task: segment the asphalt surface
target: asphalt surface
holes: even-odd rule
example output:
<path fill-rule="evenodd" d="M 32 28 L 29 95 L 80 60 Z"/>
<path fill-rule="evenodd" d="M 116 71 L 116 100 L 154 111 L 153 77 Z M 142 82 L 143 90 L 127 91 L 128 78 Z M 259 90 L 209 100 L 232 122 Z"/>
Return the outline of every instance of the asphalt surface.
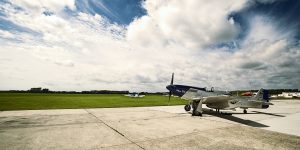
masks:
<path fill-rule="evenodd" d="M 277 100 L 271 102 L 275 104 L 268 109 L 249 109 L 247 114 L 243 114 L 242 110 L 232 111 L 222 111 L 222 115 L 205 108 L 205 114 L 201 117 L 195 117 L 183 110 L 183 106 L 140 107 L 132 108 L 113 108 L 91 109 L 72 109 L 50 110 L 5 111 L 0 112 L 0 149 L 108 149 L 210 149 L 291 149 L 300 150 L 300 100 Z"/>

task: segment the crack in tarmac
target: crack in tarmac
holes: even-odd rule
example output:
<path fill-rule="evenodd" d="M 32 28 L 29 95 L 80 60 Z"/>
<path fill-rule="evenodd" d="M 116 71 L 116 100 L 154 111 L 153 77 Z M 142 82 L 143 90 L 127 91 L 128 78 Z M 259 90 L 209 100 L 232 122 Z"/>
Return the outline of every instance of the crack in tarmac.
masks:
<path fill-rule="evenodd" d="M 138 146 L 139 148 L 144 149 L 146 148 L 144 148 L 138 144 L 127 137 L 119 131 L 108 124 L 93 114 L 86 109 L 84 109 L 85 111 L 89 113 L 89 114 L 93 116 L 102 123 L 108 127 L 113 130 L 117 133 L 122 136 L 129 141 L 134 144 Z"/>

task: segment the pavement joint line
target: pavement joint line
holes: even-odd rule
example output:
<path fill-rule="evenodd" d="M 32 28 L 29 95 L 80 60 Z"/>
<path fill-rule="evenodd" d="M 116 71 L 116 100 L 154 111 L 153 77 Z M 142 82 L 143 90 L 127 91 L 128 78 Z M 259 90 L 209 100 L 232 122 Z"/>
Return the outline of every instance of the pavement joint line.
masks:
<path fill-rule="evenodd" d="M 27 126 L 21 127 L 23 126 L 19 127 L 21 126 L 13 126 L 2 128 L 0 128 L 1 131 L 2 129 L 9 130 L 18 129 L 31 128 L 35 128 L 48 127 L 63 126 L 73 125 L 88 124 L 93 124 L 102 123 L 100 122 L 87 122 L 83 123 L 74 123 L 60 124 L 44 125 L 37 125 Z"/>
<path fill-rule="evenodd" d="M 25 115 L 8 116 L 4 116 L 7 117 L 25 117 L 40 116 L 56 116 L 71 115 L 88 115 L 88 113 L 83 113 L 81 114 L 52 114 L 54 115 L 46 114 L 47 115 L 39 114 Z"/>
<path fill-rule="evenodd" d="M 152 141 L 164 139 L 168 139 L 170 138 L 184 136 L 184 135 L 197 134 L 202 133 L 202 131 L 192 131 L 192 132 L 181 134 L 174 135 L 172 136 L 157 138 L 153 139 L 155 138 L 150 138 L 146 140 L 135 141 L 138 143 L 141 143 L 149 141 Z M 225 128 L 229 127 L 238 126 L 240 125 L 228 125 L 230 126 L 223 127 L 219 127 L 211 129 L 204 130 L 206 131 Z"/>
<path fill-rule="evenodd" d="M 15 116 L 4 116 L 7 117 L 30 117 L 35 116 L 33 117 L 38 116 L 61 116 L 74 115 L 78 116 L 79 115 L 90 115 L 87 113 L 83 113 L 85 114 L 60 114 L 48 115 L 50 114 L 46 115 L 39 114 L 29 115 L 25 115 L 19 116 L 21 115 Z"/>
<path fill-rule="evenodd" d="M 182 117 L 180 116 L 167 116 L 163 117 L 157 117 L 149 118 L 137 119 L 129 120 L 131 119 L 126 119 L 118 121 L 117 122 L 131 121 L 138 121 L 145 120 L 156 119 L 169 118 Z M 115 122 L 117 121 L 113 121 L 111 122 Z M 109 121 L 108 119 L 107 121 Z"/>
<path fill-rule="evenodd" d="M 102 120 L 92 113 L 90 112 L 86 109 L 84 109 L 85 111 L 89 113 L 89 114 L 93 116 L 99 121 L 108 127 L 113 130 L 117 133 L 122 136 L 126 139 L 132 143 L 136 145 L 142 149 L 144 150 L 146 148 L 144 148 L 138 144 L 127 137 L 122 133 L 120 132 L 116 129 L 111 126 Z"/>
<path fill-rule="evenodd" d="M 128 112 L 141 112 L 150 111 L 154 111 L 156 110 L 151 110 L 145 109 L 145 110 L 131 111 L 125 111 Z M 95 109 L 96 108 L 94 108 L 87 108 L 89 109 L 84 109 L 87 110 L 91 110 L 91 112 L 96 113 L 98 112 L 92 110 Z M 116 107 L 119 108 L 137 108 L 135 107 Z M 122 112 L 109 112 L 113 114 L 118 113 L 124 113 Z M 96 109 L 111 109 L 109 108 L 97 108 Z M 114 108 L 110 108 L 112 109 L 114 109 Z"/>
<path fill-rule="evenodd" d="M 121 144 L 106 146 L 101 146 L 97 148 L 93 148 L 89 150 L 92 150 L 97 149 L 98 150 L 100 147 L 100 149 L 105 148 L 116 147 L 124 145 L 134 144 L 137 145 L 134 143 L 124 143 L 126 144 Z M 138 146 L 139 148 L 143 149 L 145 148 L 142 148 Z"/>

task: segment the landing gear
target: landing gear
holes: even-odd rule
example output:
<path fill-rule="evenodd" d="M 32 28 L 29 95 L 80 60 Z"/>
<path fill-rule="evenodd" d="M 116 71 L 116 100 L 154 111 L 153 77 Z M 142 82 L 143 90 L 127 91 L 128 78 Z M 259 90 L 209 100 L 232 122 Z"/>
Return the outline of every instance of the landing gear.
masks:
<path fill-rule="evenodd" d="M 185 111 L 190 111 L 191 110 L 191 106 L 188 104 L 184 106 Z"/>
<path fill-rule="evenodd" d="M 192 117 L 193 116 L 202 116 L 202 113 L 198 112 L 198 111 L 193 109 Z"/>
<path fill-rule="evenodd" d="M 247 110 L 245 108 L 243 111 L 244 114 L 247 114 Z"/>
<path fill-rule="evenodd" d="M 192 111 L 192 116 L 202 116 L 202 100 L 198 101 L 193 101 L 192 103 L 193 113 Z"/>

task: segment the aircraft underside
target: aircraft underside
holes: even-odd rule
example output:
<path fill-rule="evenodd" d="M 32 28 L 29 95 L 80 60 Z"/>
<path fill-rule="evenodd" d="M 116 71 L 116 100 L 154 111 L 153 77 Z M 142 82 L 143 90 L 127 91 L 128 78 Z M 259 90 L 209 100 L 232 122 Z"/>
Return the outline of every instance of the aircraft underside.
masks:
<path fill-rule="evenodd" d="M 235 110 L 235 108 L 239 108 L 244 109 L 243 112 L 246 113 L 247 113 L 247 110 L 245 109 L 252 108 L 263 108 L 259 105 L 245 105 L 247 104 L 239 105 L 240 104 L 233 105 L 225 102 L 223 103 L 217 103 L 211 104 L 207 104 L 205 105 L 209 108 L 215 109 L 217 113 L 220 113 L 220 110 Z M 184 107 L 185 111 L 190 111 L 192 108 L 192 115 L 195 116 L 202 116 L 203 111 L 202 106 L 202 104 L 206 104 L 204 103 L 201 104 L 201 101 L 192 101 L 185 105 Z M 243 106 L 245 107 L 240 107 Z"/>

